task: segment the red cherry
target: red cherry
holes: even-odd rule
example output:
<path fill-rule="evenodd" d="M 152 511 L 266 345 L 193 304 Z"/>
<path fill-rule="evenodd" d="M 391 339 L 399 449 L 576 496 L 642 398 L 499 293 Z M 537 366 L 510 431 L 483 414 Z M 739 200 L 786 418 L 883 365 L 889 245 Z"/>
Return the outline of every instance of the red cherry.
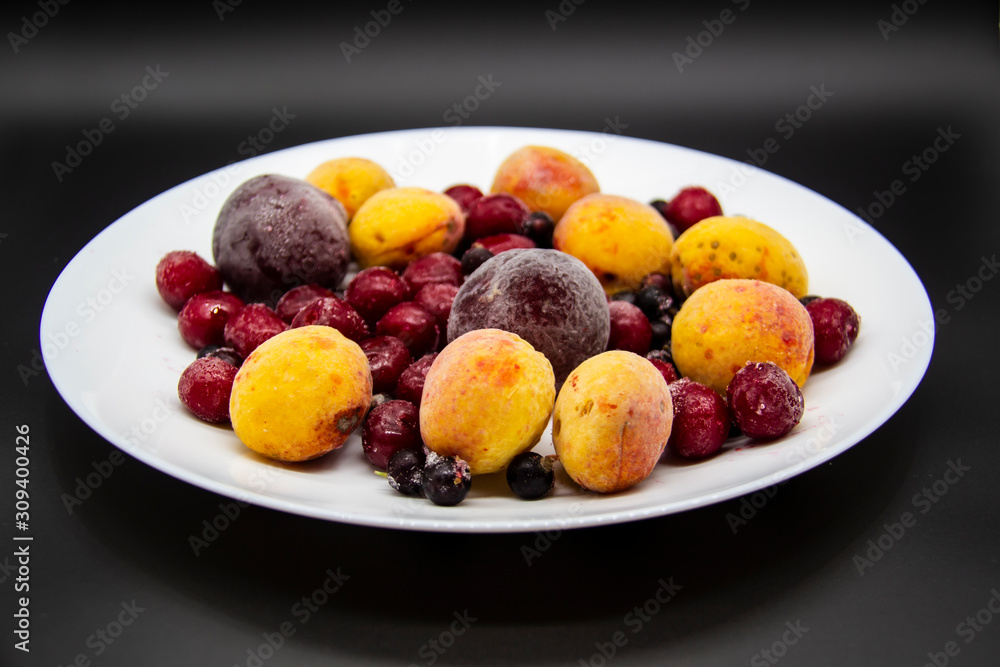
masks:
<path fill-rule="evenodd" d="M 436 283 L 424 286 L 415 296 L 415 301 L 434 315 L 437 319 L 441 331 L 445 331 L 453 302 L 459 290 L 458 286 L 447 283 Z"/>
<path fill-rule="evenodd" d="M 703 219 L 714 216 L 722 215 L 722 208 L 715 196 L 702 186 L 685 187 L 669 202 L 664 213 L 667 220 L 671 223 L 682 233 L 696 223 Z"/>
<path fill-rule="evenodd" d="M 414 295 L 427 284 L 444 283 L 452 284 L 457 286 L 461 285 L 464 279 L 460 260 L 453 256 L 442 252 L 436 252 L 415 260 L 406 267 L 402 274 L 402 278 L 410 287 L 410 294 Z"/>
<path fill-rule="evenodd" d="M 608 306 L 610 315 L 610 332 L 606 350 L 625 350 L 644 356 L 649 350 L 652 337 L 652 329 L 648 319 L 638 307 L 625 301 L 611 301 Z"/>
<path fill-rule="evenodd" d="M 189 298 L 198 293 L 223 289 L 223 279 L 218 269 L 192 251 L 171 251 L 162 258 L 156 268 L 156 287 L 162 299 L 178 312 Z"/>
<path fill-rule="evenodd" d="M 238 371 L 236 367 L 217 357 L 207 356 L 195 360 L 182 373 L 178 383 L 178 396 L 183 405 L 197 417 L 209 423 L 221 423 L 229 421 L 229 403 L 233 382 Z"/>
<path fill-rule="evenodd" d="M 348 303 L 334 296 L 317 299 L 300 311 L 292 321 L 290 328 L 296 328 L 309 325 L 319 325 L 328 326 L 336 329 L 347 338 L 355 342 L 359 342 L 369 337 L 371 333 L 367 323 Z"/>
<path fill-rule="evenodd" d="M 410 298 L 410 286 L 394 270 L 381 266 L 372 266 L 359 271 L 348 285 L 344 299 L 368 322 L 373 324 L 393 306 Z"/>
<path fill-rule="evenodd" d="M 418 358 L 437 349 L 440 332 L 436 317 L 425 308 L 416 302 L 403 302 L 391 308 L 378 322 L 376 326 L 376 335 L 385 335 L 397 337 L 407 346 L 414 358 Z"/>
<path fill-rule="evenodd" d="M 696 459 L 707 457 L 720 449 L 729 435 L 731 420 L 729 410 L 725 401 L 719 394 L 710 388 L 689 378 L 684 378 L 669 385 L 673 407 L 673 423 L 667 446 L 673 453 L 686 458 Z"/>
<path fill-rule="evenodd" d="M 500 234 L 517 234 L 522 231 L 523 223 L 529 216 L 531 212 L 527 205 L 517 197 L 507 193 L 496 193 L 483 196 L 473 202 L 467 214 L 464 238 L 468 242 L 484 237 Z"/>
<path fill-rule="evenodd" d="M 196 350 L 211 344 L 221 345 L 224 341 L 224 328 L 229 319 L 244 307 L 244 302 L 233 294 L 219 290 L 214 290 L 193 295 L 184 305 L 178 316 L 178 329 L 183 339 Z"/>
<path fill-rule="evenodd" d="M 281 319 L 290 324 L 295 316 L 304 308 L 320 298 L 336 296 L 332 291 L 318 284 L 307 284 L 294 287 L 279 298 L 275 307 L 275 311 Z"/>
<path fill-rule="evenodd" d="M 246 359 L 254 349 L 273 336 L 286 330 L 288 326 L 275 312 L 263 303 L 252 303 L 246 305 L 229 319 L 224 328 L 224 337 L 227 345 L 235 349 L 242 358 Z"/>
<path fill-rule="evenodd" d="M 470 208 L 474 202 L 483 196 L 483 192 L 478 188 L 474 186 L 466 184 L 460 184 L 449 187 L 443 193 L 458 202 L 464 213 L 468 214 Z"/>
<path fill-rule="evenodd" d="M 386 470 L 390 459 L 396 452 L 404 449 L 421 450 L 423 443 L 420 435 L 418 410 L 415 405 L 407 401 L 398 399 L 388 401 L 373 408 L 365 419 L 362 429 L 362 446 L 364 455 L 373 466 L 379 470 Z"/>
<path fill-rule="evenodd" d="M 496 255 L 507 250 L 516 249 L 528 249 L 535 248 L 536 244 L 529 238 L 520 234 L 505 233 L 480 238 L 473 243 L 471 249 L 483 248 Z"/>
<path fill-rule="evenodd" d="M 376 336 L 364 340 L 359 343 L 368 360 L 373 382 L 373 393 L 377 394 L 393 392 L 402 373 L 412 363 L 412 356 L 403 342 L 393 336 Z"/>
<path fill-rule="evenodd" d="M 804 398 L 798 386 L 783 369 L 773 362 L 749 362 L 734 375 L 727 388 L 728 405 L 734 421 L 741 431 L 750 438 L 767 439 L 779 437 L 791 431 L 800 421 L 804 412 Z"/>
<path fill-rule="evenodd" d="M 412 363 L 401 375 L 396 387 L 396 397 L 413 403 L 419 407 L 421 401 L 422 393 L 427 373 L 437 356 L 437 351 L 425 355 Z"/>
<path fill-rule="evenodd" d="M 826 364 L 836 363 L 846 354 L 856 339 L 859 331 L 860 319 L 852 307 L 845 301 L 834 298 L 817 298 L 808 302 L 806 306 L 813 323 L 815 346 L 815 358 L 817 363 Z"/>
<path fill-rule="evenodd" d="M 650 362 L 654 365 L 664 378 L 669 385 L 679 380 L 676 369 L 672 363 L 654 358 L 649 358 Z"/>

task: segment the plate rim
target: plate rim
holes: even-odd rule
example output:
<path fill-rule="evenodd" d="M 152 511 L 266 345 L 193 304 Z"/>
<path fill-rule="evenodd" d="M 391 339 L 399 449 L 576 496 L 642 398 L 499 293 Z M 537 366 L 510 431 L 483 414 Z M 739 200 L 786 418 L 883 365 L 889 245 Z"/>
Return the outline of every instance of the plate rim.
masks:
<path fill-rule="evenodd" d="M 125 447 L 110 425 L 92 415 L 68 386 L 62 368 L 47 354 L 45 342 L 46 323 L 56 316 L 53 311 L 59 291 L 88 252 L 99 246 L 114 227 L 174 192 L 233 165 L 249 166 L 255 163 L 273 161 L 275 154 L 292 152 L 345 140 L 359 140 L 431 133 L 514 133 L 519 132 L 582 137 L 602 137 L 603 133 L 594 131 L 526 126 L 504 126 L 476 125 L 452 127 L 435 126 L 381 131 L 316 140 L 232 162 L 181 182 L 141 203 L 114 220 L 86 243 L 61 270 L 48 291 L 38 324 L 39 343 L 46 370 L 59 396 L 81 421 L 112 445 L 153 468 L 184 482 L 214 493 L 276 510 L 317 519 L 370 527 L 431 532 L 468 533 L 517 533 L 551 529 L 573 529 L 631 522 L 678 513 L 730 500 L 790 479 L 821 465 L 850 449 L 884 425 L 912 396 L 923 380 L 932 358 L 937 325 L 925 285 L 904 255 L 878 230 L 843 206 L 828 197 L 789 178 L 758 167 L 752 169 L 821 200 L 848 216 L 868 234 L 874 234 L 883 249 L 891 251 L 898 265 L 904 268 L 913 284 L 919 287 L 919 301 L 933 325 L 928 335 L 930 340 L 909 363 L 917 362 L 893 396 L 862 426 L 854 428 L 849 437 L 837 438 L 838 446 L 815 452 L 792 465 L 787 465 L 764 480 L 758 478 L 693 498 L 651 504 L 643 507 L 581 516 L 545 516 L 507 521 L 489 520 L 445 520 L 357 514 L 344 510 L 299 503 L 253 491 L 207 477 L 138 447 Z M 668 148 L 726 162 L 735 167 L 749 163 L 697 149 L 647 138 L 616 134 L 616 139 Z"/>

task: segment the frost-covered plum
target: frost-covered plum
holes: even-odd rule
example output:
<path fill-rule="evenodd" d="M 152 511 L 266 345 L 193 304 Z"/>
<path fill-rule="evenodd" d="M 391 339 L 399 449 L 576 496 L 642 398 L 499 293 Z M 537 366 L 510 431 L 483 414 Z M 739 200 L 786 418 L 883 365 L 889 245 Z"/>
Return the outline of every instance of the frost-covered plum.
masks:
<path fill-rule="evenodd" d="M 241 184 L 224 203 L 217 218 L 213 235 L 213 254 L 218 268 L 232 291 L 246 302 L 263 301 L 273 306 L 284 293 L 295 286 L 313 283 L 336 289 L 346 273 L 350 254 L 345 208 L 341 203 L 325 192 L 303 180 L 280 175 L 269 174 L 255 177 Z"/>
<path fill-rule="evenodd" d="M 467 277 L 454 300 L 448 322 L 447 335 L 449 342 L 473 329 L 496 328 L 517 334 L 546 356 L 552 364 L 557 384 L 561 384 L 573 369 L 588 358 L 605 351 L 610 331 L 610 315 L 604 291 L 594 274 L 579 260 L 556 249 L 510 249 L 489 259 Z"/>

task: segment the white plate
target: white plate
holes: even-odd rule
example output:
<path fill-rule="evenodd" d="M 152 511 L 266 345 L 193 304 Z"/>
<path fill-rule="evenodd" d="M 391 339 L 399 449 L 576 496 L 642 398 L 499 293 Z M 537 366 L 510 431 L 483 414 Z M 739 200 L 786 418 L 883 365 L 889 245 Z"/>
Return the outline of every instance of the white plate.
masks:
<path fill-rule="evenodd" d="M 790 181 L 739 162 L 675 146 L 616 135 L 543 129 L 470 127 L 389 132 L 322 141 L 252 158 L 183 183 L 129 212 L 88 243 L 58 277 L 45 304 L 40 330 L 44 361 L 52 381 L 71 409 L 104 438 L 143 462 L 194 485 L 247 502 L 312 517 L 364 525 L 432 531 L 469 532 L 538 531 L 610 524 L 679 512 L 763 489 L 827 461 L 867 436 L 893 415 L 914 391 L 930 362 L 934 333 L 932 309 L 921 282 L 899 252 L 872 228 L 833 202 Z M 603 191 L 645 201 L 673 196 L 681 187 L 699 183 L 717 192 L 727 213 L 741 213 L 765 222 L 789 238 L 806 260 L 812 293 L 843 298 L 857 309 L 863 321 L 857 343 L 840 365 L 815 372 L 805 385 L 806 414 L 794 431 L 780 441 L 751 447 L 745 439 L 733 440 L 717 457 L 695 464 L 659 464 L 650 478 L 626 492 L 605 496 L 584 492 L 561 477 L 553 496 L 535 502 L 520 501 L 507 490 L 502 474 L 476 477 L 469 497 L 457 507 L 445 507 L 399 495 L 364 461 L 357 432 L 341 450 L 308 464 L 284 465 L 260 458 L 240 443 L 230 429 L 205 424 L 186 412 L 175 395 L 178 376 L 195 357 L 177 333 L 175 315 L 157 296 L 153 270 L 162 256 L 175 249 L 192 249 L 211 261 L 211 233 L 219 207 L 235 186 L 256 175 L 273 172 L 303 178 L 314 166 L 334 157 L 363 156 L 382 164 L 402 184 L 441 190 L 461 182 L 489 188 L 495 169 L 508 154 L 527 144 L 555 146 L 581 158 L 594 171 Z M 536 450 L 552 452 L 551 434 L 547 431 Z"/>

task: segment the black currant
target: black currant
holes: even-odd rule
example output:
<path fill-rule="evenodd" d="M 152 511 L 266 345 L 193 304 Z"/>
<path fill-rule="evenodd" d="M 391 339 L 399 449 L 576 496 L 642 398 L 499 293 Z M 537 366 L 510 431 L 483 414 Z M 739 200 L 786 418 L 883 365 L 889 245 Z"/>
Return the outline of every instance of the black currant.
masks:
<path fill-rule="evenodd" d="M 423 471 L 425 463 L 425 456 L 422 451 L 411 449 L 402 449 L 393 454 L 388 463 L 387 470 L 387 478 L 391 487 L 404 495 L 417 496 L 423 495 L 422 485 L 423 481 Z"/>
<path fill-rule="evenodd" d="M 468 464 L 460 458 L 453 456 L 441 456 L 430 451 L 427 456 L 423 471 L 423 477 L 422 486 L 425 496 L 437 505 L 448 506 L 456 505 L 466 497 L 471 487 L 471 475 Z"/>
<path fill-rule="evenodd" d="M 547 494 L 554 486 L 553 460 L 534 452 L 524 452 L 514 457 L 508 466 L 506 473 L 507 482 L 513 492 L 522 499 L 537 499 Z"/>

